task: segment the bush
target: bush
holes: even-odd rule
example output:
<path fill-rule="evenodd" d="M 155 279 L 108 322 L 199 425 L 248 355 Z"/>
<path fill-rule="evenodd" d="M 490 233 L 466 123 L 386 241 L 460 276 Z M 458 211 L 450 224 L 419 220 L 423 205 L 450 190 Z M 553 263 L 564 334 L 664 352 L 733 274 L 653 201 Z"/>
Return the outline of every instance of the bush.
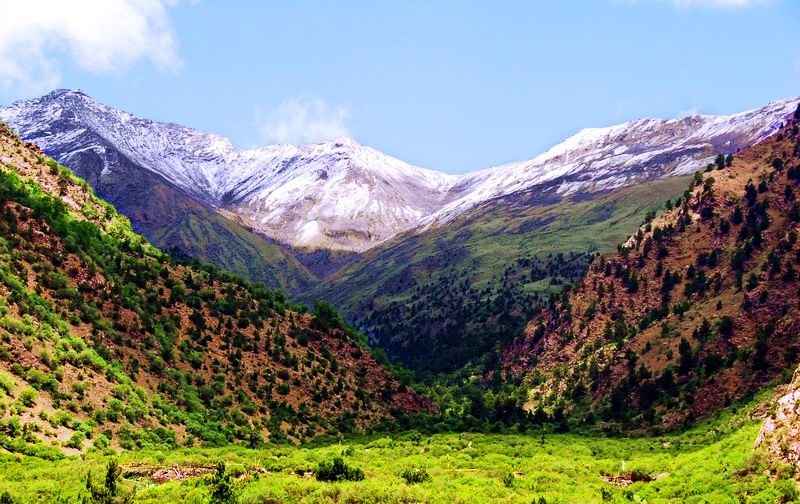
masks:
<path fill-rule="evenodd" d="M 110 442 L 108 436 L 101 434 L 94 440 L 93 447 L 99 449 L 105 449 L 110 446 Z"/>
<path fill-rule="evenodd" d="M 76 431 L 71 437 L 63 446 L 76 449 L 80 450 L 81 449 L 86 438 L 86 434 L 81 431 Z"/>
<path fill-rule="evenodd" d="M 774 483 L 774 487 L 780 496 L 779 502 L 795 502 L 800 496 L 800 492 L 798 492 L 796 485 L 792 480 L 779 480 Z"/>
<path fill-rule="evenodd" d="M 57 290 L 66 288 L 68 284 L 68 278 L 62 272 L 58 271 L 52 271 L 45 274 L 42 279 L 42 283 L 49 289 L 53 290 Z"/>
<path fill-rule="evenodd" d="M 404 479 L 407 484 L 416 484 L 425 482 L 431 480 L 430 476 L 425 468 L 406 468 L 399 476 Z"/>
<path fill-rule="evenodd" d="M 7 395 L 11 395 L 11 393 L 14 388 L 14 380 L 8 375 L 4 373 L 0 372 L 0 391 L 3 391 Z"/>
<path fill-rule="evenodd" d="M 27 407 L 32 407 L 35 403 L 38 397 L 38 392 L 31 387 L 27 387 L 21 391 L 19 398 L 23 405 Z"/>
<path fill-rule="evenodd" d="M 346 465 L 341 457 L 337 457 L 330 461 L 320 463 L 316 472 L 315 476 L 318 481 L 328 482 L 351 481 L 360 481 L 364 479 L 364 474 L 362 470 L 358 468 L 354 468 Z"/>
<path fill-rule="evenodd" d="M 314 317 L 312 324 L 314 327 L 322 330 L 327 330 L 333 328 L 338 328 L 343 326 L 343 320 L 340 314 L 336 310 L 334 306 L 331 303 L 318 301 L 314 303 Z"/>

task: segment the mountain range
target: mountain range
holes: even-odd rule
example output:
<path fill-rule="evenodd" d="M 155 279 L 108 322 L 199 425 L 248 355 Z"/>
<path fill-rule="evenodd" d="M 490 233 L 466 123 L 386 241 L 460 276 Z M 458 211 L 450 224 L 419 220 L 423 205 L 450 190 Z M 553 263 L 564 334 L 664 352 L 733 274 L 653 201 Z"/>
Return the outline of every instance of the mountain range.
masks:
<path fill-rule="evenodd" d="M 261 482 L 282 484 L 305 499 L 338 498 L 348 486 L 381 503 L 398 491 L 427 491 L 432 477 L 421 469 L 399 469 L 412 458 L 432 460 L 433 481 L 456 478 L 468 471 L 472 492 L 479 478 L 525 501 L 543 502 L 536 465 L 552 452 L 578 453 L 562 464 L 593 492 L 577 500 L 639 500 L 678 499 L 736 486 L 728 495 L 762 495 L 766 502 L 787 502 L 798 494 L 792 479 L 800 451 L 795 417 L 800 349 L 797 322 L 800 212 L 800 105 L 762 138 L 731 153 L 731 142 L 688 165 L 665 168 L 663 177 L 629 169 L 632 185 L 558 178 L 426 220 L 361 253 L 326 249 L 346 263 L 313 285 L 310 296 L 326 295 L 356 315 L 376 349 L 327 302 L 314 302 L 312 308 L 287 301 L 283 293 L 202 263 L 162 252 L 133 230 L 129 219 L 94 194 L 91 185 L 0 123 L 0 451 L 5 459 L 3 502 L 16 502 L 16 495 L 100 502 L 127 501 L 159 491 L 183 501 L 207 491 L 213 501 L 233 502 L 237 493 L 264 497 Z M 263 245 L 264 259 L 310 257 L 243 224 L 234 212 L 129 161 L 115 165 L 129 177 L 151 174 L 138 199 L 163 203 L 168 218 L 194 212 L 179 235 L 202 252 L 224 236 L 203 236 L 207 230 L 236 230 L 229 236 Z M 109 464 L 104 487 L 82 472 L 99 457 L 118 456 L 121 449 L 126 465 Z M 313 441 L 299 461 L 286 444 Z M 318 494 L 296 489 L 313 475 Z M 389 363 L 384 349 L 418 373 Z M 128 193 L 132 218 L 138 218 L 135 193 Z M 50 479 L 54 466 L 66 476 L 55 486 Z M 575 474 L 575 461 L 585 460 L 591 469 Z M 100 184 L 96 187 L 130 190 L 135 186 Z M 609 438 L 608 433 L 635 434 L 637 438 Z M 248 460 L 240 473 L 225 467 Z M 512 464 L 503 450 L 519 452 Z"/>
<path fill-rule="evenodd" d="M 519 337 L 534 306 L 582 276 L 590 259 L 586 253 L 609 252 L 636 230 L 644 216 L 680 194 L 696 169 L 775 134 L 795 110 L 799 99 L 781 100 L 747 112 L 725 116 L 696 115 L 679 119 L 642 119 L 604 128 L 587 128 L 534 158 L 456 176 L 416 167 L 346 138 L 303 146 L 279 145 L 241 151 L 223 137 L 174 124 L 150 121 L 99 103 L 79 90 L 57 90 L 40 98 L 18 102 L 0 109 L 0 118 L 61 163 L 67 165 L 130 219 L 135 230 L 172 254 L 202 260 L 287 292 L 299 300 L 329 299 L 394 358 L 420 372 L 452 371 L 480 358 L 483 367 L 497 360 L 498 343 Z"/>
<path fill-rule="evenodd" d="M 0 118 L 19 131 L 21 135 L 82 172 L 87 157 L 92 157 L 91 178 L 99 181 L 125 169 L 126 161 L 161 177 L 203 203 L 221 211 L 230 212 L 253 230 L 290 246 L 364 252 L 409 229 L 422 229 L 443 223 L 484 202 L 540 186 L 557 186 L 555 194 L 566 196 L 578 193 L 592 193 L 666 176 L 690 173 L 697 162 L 711 159 L 717 152 L 732 152 L 769 136 L 796 107 L 797 100 L 783 100 L 755 110 L 729 116 L 694 116 L 672 120 L 644 119 L 606 128 L 587 128 L 535 158 L 461 175 L 451 175 L 415 167 L 346 138 L 304 146 L 276 145 L 250 150 L 239 150 L 226 138 L 182 126 L 143 119 L 102 104 L 78 90 L 58 90 L 38 99 L 17 102 L 0 110 Z"/>

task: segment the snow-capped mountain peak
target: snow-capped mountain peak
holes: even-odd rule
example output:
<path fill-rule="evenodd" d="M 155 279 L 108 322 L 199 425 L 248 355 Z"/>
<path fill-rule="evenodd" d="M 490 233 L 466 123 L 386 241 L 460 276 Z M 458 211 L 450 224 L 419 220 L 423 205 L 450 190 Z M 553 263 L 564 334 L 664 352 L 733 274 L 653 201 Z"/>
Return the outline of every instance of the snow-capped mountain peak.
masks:
<path fill-rule="evenodd" d="M 685 174 L 698 170 L 720 153 L 734 153 L 739 149 L 753 144 L 775 133 L 797 108 L 800 97 L 771 103 L 761 108 L 727 116 L 697 115 L 679 119 L 664 119 L 646 118 L 602 128 L 586 128 L 532 159 L 491 168 L 462 176 L 456 185 L 455 197 L 436 213 L 425 218 L 419 225 L 426 226 L 451 219 L 484 201 L 534 188 L 555 190 L 558 195 L 566 196 L 581 192 L 588 193 L 606 190 L 660 177 Z"/>
<path fill-rule="evenodd" d="M 101 178 L 129 162 L 157 174 L 206 203 L 236 214 L 253 229 L 291 245 L 364 251 L 407 229 L 429 226 L 452 219 L 485 201 L 522 191 L 547 190 L 563 196 L 606 190 L 643 180 L 693 171 L 719 152 L 732 153 L 773 133 L 797 106 L 797 99 L 776 102 L 761 108 L 729 116 L 694 116 L 677 119 L 643 119 L 603 128 L 586 128 L 534 158 L 457 176 L 413 166 L 346 137 L 307 145 L 276 145 L 240 151 L 225 137 L 174 124 L 149 121 L 97 102 L 80 90 L 57 90 L 37 99 L 17 102 L 0 110 L 0 117 L 66 165 L 79 169 L 88 152 L 102 165 Z"/>

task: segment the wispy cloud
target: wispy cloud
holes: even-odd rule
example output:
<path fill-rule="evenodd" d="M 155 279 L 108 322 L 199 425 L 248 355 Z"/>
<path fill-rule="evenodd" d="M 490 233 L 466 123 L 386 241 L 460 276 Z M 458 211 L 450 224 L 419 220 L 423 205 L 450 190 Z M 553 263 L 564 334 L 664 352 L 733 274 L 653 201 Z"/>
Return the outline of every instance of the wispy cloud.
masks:
<path fill-rule="evenodd" d="M 25 0 L 0 0 L 0 88 L 19 88 L 31 91 L 41 91 L 57 86 L 61 80 L 61 67 L 66 60 L 93 73 L 118 73 L 141 61 L 146 61 L 161 69 L 174 70 L 182 64 L 178 54 L 178 45 L 166 7 L 175 5 L 179 0 Z"/>
<path fill-rule="evenodd" d="M 622 0 L 626 3 L 644 3 L 648 2 L 669 3 L 673 4 L 676 9 L 681 10 L 686 10 L 695 8 L 704 9 L 739 9 L 772 3 L 778 0 Z"/>
<path fill-rule="evenodd" d="M 694 116 L 699 114 L 699 107 L 695 106 L 682 110 L 678 112 L 678 118 L 682 118 Z"/>
<path fill-rule="evenodd" d="M 256 112 L 259 133 L 263 142 L 272 143 L 302 144 L 330 140 L 340 137 L 350 135 L 350 130 L 347 124 L 350 114 L 349 108 L 342 106 L 330 107 L 323 99 L 308 97 L 298 97 L 284 101 L 273 111 L 265 116 L 260 111 Z"/>

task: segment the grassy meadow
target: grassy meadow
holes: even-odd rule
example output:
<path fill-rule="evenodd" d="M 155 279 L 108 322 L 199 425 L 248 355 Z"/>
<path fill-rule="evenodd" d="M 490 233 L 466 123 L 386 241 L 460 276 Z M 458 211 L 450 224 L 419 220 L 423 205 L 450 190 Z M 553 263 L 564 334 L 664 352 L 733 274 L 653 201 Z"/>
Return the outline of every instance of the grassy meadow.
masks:
<path fill-rule="evenodd" d="M 635 439 L 543 432 L 492 434 L 448 433 L 426 436 L 415 433 L 364 436 L 324 445 L 278 446 L 250 449 L 234 446 L 223 448 L 184 448 L 171 451 L 127 451 L 115 454 L 95 452 L 54 462 L 18 455 L 0 455 L 0 493 L 15 502 L 75 502 L 87 495 L 86 474 L 92 472 L 94 482 L 103 482 L 109 461 L 116 460 L 122 468 L 121 493 L 133 494 L 134 502 L 153 503 L 179 502 L 302 503 L 399 503 L 422 502 L 440 503 L 677 502 L 789 502 L 797 497 L 796 485 L 790 480 L 794 467 L 769 465 L 753 446 L 762 421 L 750 417 L 758 401 L 737 410 L 733 409 L 677 435 Z M 314 477 L 320 464 L 341 457 L 348 466 L 363 471 L 363 481 L 321 482 Z M 148 472 L 154 468 L 174 469 L 184 472 L 190 467 L 207 468 L 205 473 L 182 479 L 155 483 Z M 225 462 L 227 487 L 233 491 L 233 500 L 211 500 L 220 483 L 211 470 L 219 461 Z M 621 474 L 654 476 L 655 480 L 622 485 L 605 480 Z M 420 483 L 408 483 L 401 476 L 405 472 L 425 474 Z"/>

